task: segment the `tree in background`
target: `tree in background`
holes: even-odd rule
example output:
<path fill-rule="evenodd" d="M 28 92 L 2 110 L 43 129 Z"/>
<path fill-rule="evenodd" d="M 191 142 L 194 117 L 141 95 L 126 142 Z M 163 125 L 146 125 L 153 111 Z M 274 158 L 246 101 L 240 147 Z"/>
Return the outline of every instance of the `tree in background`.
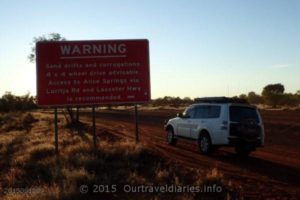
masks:
<path fill-rule="evenodd" d="M 170 106 L 174 107 L 185 106 L 193 103 L 194 102 L 191 98 L 187 97 L 184 97 L 182 100 L 180 97 L 176 97 L 166 96 L 162 98 L 153 99 L 151 100 L 151 104 L 154 106 Z"/>
<path fill-rule="evenodd" d="M 0 99 L 0 112 L 20 111 L 35 109 L 37 108 L 35 98 L 28 93 L 26 95 L 20 96 L 16 96 L 14 95 L 10 92 L 6 92 Z"/>
<path fill-rule="evenodd" d="M 242 94 L 237 97 L 239 98 L 247 100 L 248 98 L 246 94 Z"/>
<path fill-rule="evenodd" d="M 300 105 L 300 90 L 298 90 L 295 95 L 297 100 L 299 103 Z"/>
<path fill-rule="evenodd" d="M 284 87 L 281 83 L 276 83 L 278 84 L 270 84 L 264 87 L 262 92 L 262 96 L 264 100 L 264 102 L 268 105 L 270 105 L 274 108 L 276 108 L 280 103 L 282 99 L 284 92 L 285 88 Z"/>
<path fill-rule="evenodd" d="M 249 91 L 247 98 L 249 103 L 254 104 L 262 104 L 264 103 L 263 98 L 259 95 L 252 91 L 250 93 Z"/>
<path fill-rule="evenodd" d="M 280 105 L 289 106 L 296 106 L 300 103 L 299 99 L 298 99 L 296 94 L 288 93 L 284 93 L 286 94 L 283 94 L 280 100 Z"/>
<path fill-rule="evenodd" d="M 29 61 L 31 62 L 35 62 L 36 58 L 36 43 L 42 41 L 64 41 L 67 39 L 63 37 L 58 33 L 51 33 L 46 36 L 44 35 L 38 37 L 34 37 L 33 39 L 33 43 L 30 45 L 32 45 L 31 48 L 31 52 L 28 56 Z"/>
<path fill-rule="evenodd" d="M 0 110 L 4 112 L 7 112 L 16 110 L 16 107 L 17 101 L 15 96 L 10 93 L 12 92 L 5 92 L 5 93 L 2 97 L 0 101 Z"/>
<path fill-rule="evenodd" d="M 182 101 L 183 101 L 182 104 L 184 105 L 188 105 L 193 103 L 194 101 L 189 97 L 184 97 Z"/>

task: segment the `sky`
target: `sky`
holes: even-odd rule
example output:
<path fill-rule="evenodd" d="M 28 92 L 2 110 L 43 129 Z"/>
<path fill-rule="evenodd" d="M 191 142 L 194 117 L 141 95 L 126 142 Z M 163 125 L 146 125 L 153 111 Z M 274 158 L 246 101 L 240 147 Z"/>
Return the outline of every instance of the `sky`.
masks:
<path fill-rule="evenodd" d="M 13 94 L 20 95 L 29 93 L 36 96 L 36 68 L 35 63 L 30 63 L 27 57 L 31 52 L 33 38 L 55 32 L 70 40 L 136 39 L 148 39 L 150 46 L 151 92 L 153 98 L 168 96 L 190 97 L 221 96 L 233 96 L 252 91 L 260 94 L 264 86 L 275 83 L 283 83 L 286 92 L 294 93 L 300 89 L 300 0 L 150 0 L 106 0 L 53 0 L 49 1 L 29 0 L 0 0 L 0 96 L 10 90 Z"/>

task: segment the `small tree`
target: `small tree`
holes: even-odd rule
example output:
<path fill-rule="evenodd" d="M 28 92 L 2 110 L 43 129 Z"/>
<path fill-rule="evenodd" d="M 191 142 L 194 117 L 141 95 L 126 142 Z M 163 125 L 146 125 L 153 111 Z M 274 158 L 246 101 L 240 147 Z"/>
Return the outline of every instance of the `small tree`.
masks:
<path fill-rule="evenodd" d="M 29 110 L 37 108 L 34 97 L 30 96 L 29 92 L 25 95 L 21 96 L 16 96 L 14 95 L 10 92 L 5 92 L 5 93 L 0 99 L 0 112 L 20 111 L 22 111 Z"/>
<path fill-rule="evenodd" d="M 281 99 L 280 102 L 281 105 L 290 106 L 296 106 L 300 103 L 299 102 L 296 95 L 289 93 L 285 93 L 287 94 L 283 94 Z"/>
<path fill-rule="evenodd" d="M 6 93 L 2 96 L 0 106 L 1 104 L 1 111 L 7 112 L 16 110 L 17 101 L 16 96 L 15 96 L 10 92 L 4 92 Z"/>
<path fill-rule="evenodd" d="M 29 61 L 31 62 L 35 62 L 36 58 L 36 43 L 42 41 L 64 41 L 67 39 L 63 37 L 58 33 L 51 33 L 46 36 L 44 35 L 38 37 L 34 37 L 33 39 L 33 43 L 31 43 L 31 52 L 28 56 Z"/>
<path fill-rule="evenodd" d="M 193 100 L 189 97 L 184 97 L 183 100 L 182 100 L 184 105 L 188 105 L 193 103 Z"/>
<path fill-rule="evenodd" d="M 245 94 L 240 94 L 238 98 L 245 99 L 247 100 L 247 95 Z"/>
<path fill-rule="evenodd" d="M 262 93 L 262 95 L 264 99 L 267 104 L 272 106 L 274 108 L 278 106 L 282 98 L 284 91 L 285 90 L 283 85 L 279 83 L 275 84 L 270 84 L 264 87 Z"/>
<path fill-rule="evenodd" d="M 254 104 L 262 104 L 263 102 L 263 98 L 259 95 L 258 95 L 254 92 L 252 91 L 248 93 L 248 98 L 247 96 L 249 103 Z"/>
<path fill-rule="evenodd" d="M 300 90 L 298 90 L 295 95 L 297 100 L 298 104 L 300 104 Z"/>

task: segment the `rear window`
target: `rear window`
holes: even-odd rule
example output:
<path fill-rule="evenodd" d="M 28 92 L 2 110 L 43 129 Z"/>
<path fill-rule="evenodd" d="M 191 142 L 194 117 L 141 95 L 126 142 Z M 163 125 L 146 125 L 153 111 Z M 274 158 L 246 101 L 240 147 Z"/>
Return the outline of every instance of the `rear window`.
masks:
<path fill-rule="evenodd" d="M 248 107 L 236 106 L 230 106 L 230 121 L 239 122 L 240 122 L 247 119 L 252 119 L 259 123 L 259 118 L 257 112 L 255 108 Z"/>

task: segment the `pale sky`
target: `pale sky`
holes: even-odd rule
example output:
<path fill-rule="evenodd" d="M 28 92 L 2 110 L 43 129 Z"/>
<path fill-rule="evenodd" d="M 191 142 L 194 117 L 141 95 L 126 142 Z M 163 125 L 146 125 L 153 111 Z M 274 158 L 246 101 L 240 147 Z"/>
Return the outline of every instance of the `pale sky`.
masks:
<path fill-rule="evenodd" d="M 167 96 L 193 97 L 214 96 L 231 96 L 252 91 L 261 93 L 263 87 L 271 83 L 281 83 L 285 86 L 286 92 L 295 92 L 300 89 L 300 0 L 166 0 L 117 0 L 113 1 L 89 0 L 53 0 L 49 1 L 29 0 L 0 0 L 0 96 L 7 90 L 19 95 L 27 93 L 36 94 L 36 74 L 35 63 L 30 63 L 27 57 L 30 52 L 30 44 L 35 37 L 54 32 L 58 33 L 70 40 L 134 39 L 148 39 L 150 46 L 151 87 L 152 98 Z"/>

